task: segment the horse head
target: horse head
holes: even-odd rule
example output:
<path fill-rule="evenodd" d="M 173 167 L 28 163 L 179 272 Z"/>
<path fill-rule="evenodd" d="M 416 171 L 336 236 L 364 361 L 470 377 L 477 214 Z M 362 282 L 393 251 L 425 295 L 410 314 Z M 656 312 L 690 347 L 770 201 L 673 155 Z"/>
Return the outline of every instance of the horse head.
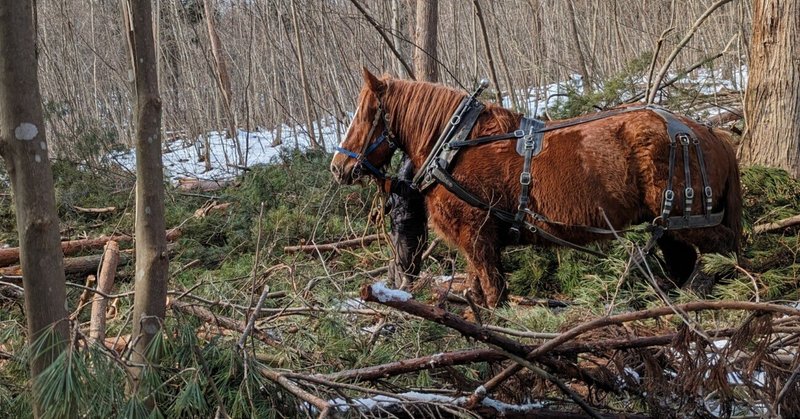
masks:
<path fill-rule="evenodd" d="M 351 184 L 359 180 L 365 175 L 369 175 L 379 178 L 383 178 L 382 168 L 390 161 L 393 153 L 397 148 L 395 136 L 389 124 L 389 117 L 382 98 L 387 89 L 387 81 L 379 79 L 364 67 L 363 72 L 364 84 L 361 90 L 357 109 L 341 143 L 335 149 L 330 168 L 334 178 L 339 184 Z"/>

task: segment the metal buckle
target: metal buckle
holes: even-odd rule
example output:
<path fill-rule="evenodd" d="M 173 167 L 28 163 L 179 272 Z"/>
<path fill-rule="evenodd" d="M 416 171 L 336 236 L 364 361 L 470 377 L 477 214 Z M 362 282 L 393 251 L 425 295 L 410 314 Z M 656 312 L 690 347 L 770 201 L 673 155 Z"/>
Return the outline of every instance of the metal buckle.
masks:
<path fill-rule="evenodd" d="M 711 187 L 710 186 L 706 186 L 704 190 L 705 195 L 707 198 L 711 198 L 713 196 L 713 192 Z"/>
<path fill-rule="evenodd" d="M 450 124 L 454 126 L 457 126 L 461 121 L 461 116 L 459 115 L 453 115 L 453 116 L 450 121 Z"/>
<path fill-rule="evenodd" d="M 520 175 L 520 184 L 524 186 L 526 186 L 530 185 L 532 179 L 531 174 L 530 172 L 522 172 Z"/>
<path fill-rule="evenodd" d="M 535 140 L 533 135 L 528 135 L 525 139 L 524 144 L 524 148 L 527 150 L 533 149 L 535 145 Z"/>
<path fill-rule="evenodd" d="M 679 141 L 684 145 L 688 145 L 690 141 L 689 142 L 690 138 L 687 133 L 681 133 L 677 135 Z"/>
<path fill-rule="evenodd" d="M 671 203 L 674 199 L 674 191 L 670 189 L 667 189 L 665 192 L 664 197 L 665 201 Z"/>
<path fill-rule="evenodd" d="M 517 138 L 521 138 L 525 136 L 525 131 L 521 129 L 518 129 L 514 131 L 513 135 Z"/>
<path fill-rule="evenodd" d="M 684 194 L 686 195 L 684 195 L 687 200 L 690 200 L 694 198 L 694 192 L 693 188 L 689 187 L 685 189 Z"/>

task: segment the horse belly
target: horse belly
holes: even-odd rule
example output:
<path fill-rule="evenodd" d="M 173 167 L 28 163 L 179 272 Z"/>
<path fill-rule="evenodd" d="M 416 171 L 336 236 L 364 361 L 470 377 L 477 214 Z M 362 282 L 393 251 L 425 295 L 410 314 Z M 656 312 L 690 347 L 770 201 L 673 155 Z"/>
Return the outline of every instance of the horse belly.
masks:
<path fill-rule="evenodd" d="M 609 221 L 615 229 L 640 221 L 643 212 L 649 212 L 648 208 L 643 208 L 639 191 L 634 151 L 619 138 L 617 131 L 610 128 L 598 128 L 589 130 L 585 129 L 564 133 L 562 137 L 549 140 L 548 149 L 539 156 L 535 164 L 533 198 L 537 211 L 551 220 L 573 225 L 586 225 L 609 228 Z M 561 228 L 559 233 L 577 241 L 583 242 L 597 239 L 596 235 L 588 234 L 580 229 Z"/>

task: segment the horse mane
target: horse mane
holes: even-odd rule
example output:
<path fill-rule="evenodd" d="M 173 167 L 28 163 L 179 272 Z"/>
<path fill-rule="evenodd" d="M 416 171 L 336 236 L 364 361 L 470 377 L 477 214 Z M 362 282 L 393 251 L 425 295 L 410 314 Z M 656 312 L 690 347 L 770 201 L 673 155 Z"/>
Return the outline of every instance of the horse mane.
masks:
<path fill-rule="evenodd" d="M 404 136 L 410 142 L 405 145 L 413 148 L 420 154 L 428 154 L 421 149 L 432 144 L 443 130 L 466 93 L 440 84 L 395 79 L 384 75 L 383 79 L 387 87 L 384 96 L 385 105 L 393 118 L 393 129 Z M 473 132 L 497 133 L 514 131 L 519 123 L 520 115 L 494 104 L 485 103 L 484 117 L 477 123 Z"/>

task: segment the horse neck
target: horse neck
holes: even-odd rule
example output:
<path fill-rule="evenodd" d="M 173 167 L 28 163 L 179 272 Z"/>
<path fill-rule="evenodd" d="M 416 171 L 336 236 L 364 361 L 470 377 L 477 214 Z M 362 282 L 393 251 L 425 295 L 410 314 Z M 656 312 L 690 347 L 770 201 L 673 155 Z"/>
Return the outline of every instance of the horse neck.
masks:
<path fill-rule="evenodd" d="M 399 140 L 399 146 L 409 157 L 416 168 L 421 166 L 449 121 L 465 94 L 446 87 L 430 83 L 395 80 L 390 84 L 384 99 L 386 108 L 392 119 L 392 126 Z"/>

